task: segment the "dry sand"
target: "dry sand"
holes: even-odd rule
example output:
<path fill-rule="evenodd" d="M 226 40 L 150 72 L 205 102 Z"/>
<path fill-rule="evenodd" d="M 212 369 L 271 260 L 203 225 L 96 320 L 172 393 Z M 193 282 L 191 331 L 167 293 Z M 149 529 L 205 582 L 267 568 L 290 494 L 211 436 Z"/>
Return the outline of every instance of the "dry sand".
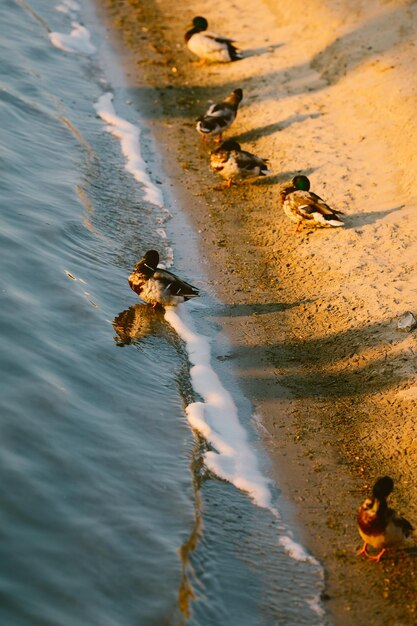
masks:
<path fill-rule="evenodd" d="M 129 50 L 127 59 L 139 68 L 130 70 L 130 82 L 145 109 L 149 125 L 166 150 L 164 168 L 201 236 L 201 247 L 210 277 L 208 288 L 219 294 L 226 306 L 218 320 L 232 339 L 231 363 L 262 418 L 266 446 L 271 453 L 278 483 L 296 504 L 307 547 L 323 562 L 326 573 L 326 603 L 332 623 L 340 625 L 416 625 L 417 587 L 416 549 L 395 552 L 376 564 L 353 554 L 360 542 L 355 523 L 355 510 L 377 476 L 388 473 L 397 481 L 392 503 L 417 525 L 416 477 L 417 331 L 405 335 L 396 329 L 396 318 L 406 310 L 417 312 L 417 223 L 414 182 L 417 163 L 416 83 L 413 72 L 417 67 L 417 4 L 411 2 L 361 1 L 251 2 L 240 0 L 215 6 L 202 0 L 191 0 L 180 8 L 169 0 L 104 0 L 106 12 Z M 212 188 L 221 181 L 208 168 L 208 151 L 195 132 L 195 119 L 211 102 L 221 99 L 239 86 L 245 94 L 235 125 L 226 134 L 240 141 L 243 147 L 270 160 L 273 176 L 218 191 Z M 314 191 L 347 215 L 345 228 L 291 234 L 293 227 L 278 207 L 278 185 L 298 172 L 308 174 Z M 206 15 L 211 29 L 236 38 L 246 57 L 238 63 L 197 67 L 183 43 L 183 33 L 195 15 Z"/>

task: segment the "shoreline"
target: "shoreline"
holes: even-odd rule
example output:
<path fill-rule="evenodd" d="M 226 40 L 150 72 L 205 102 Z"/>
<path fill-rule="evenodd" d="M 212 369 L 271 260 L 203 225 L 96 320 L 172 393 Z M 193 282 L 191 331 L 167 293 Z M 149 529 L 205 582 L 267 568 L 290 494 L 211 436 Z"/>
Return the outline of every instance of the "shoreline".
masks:
<path fill-rule="evenodd" d="M 247 40 L 253 28 L 256 43 L 253 54 L 240 62 L 224 66 L 195 67 L 183 43 L 183 33 L 193 15 L 208 13 L 203 2 L 193 2 L 186 25 L 166 0 L 142 7 L 140 1 L 113 5 L 110 0 L 106 4 L 107 17 L 121 33 L 130 51 L 123 60 L 129 64 L 133 96 L 146 103 L 146 117 L 157 144 L 169 146 L 163 166 L 200 238 L 203 261 L 213 289 L 227 306 L 227 313 L 217 320 L 231 340 L 233 372 L 268 430 L 264 437 L 277 483 L 296 508 L 303 531 L 303 543 L 326 568 L 326 607 L 334 624 L 359 625 L 366 612 L 368 624 L 412 624 L 415 620 L 417 571 L 412 552 L 399 551 L 377 565 L 353 556 L 360 542 L 354 519 L 357 507 L 377 476 L 389 472 L 397 482 L 392 502 L 412 520 L 417 518 L 412 489 L 415 457 L 413 414 L 417 406 L 412 377 L 416 364 L 414 336 L 397 333 L 394 318 L 412 305 L 412 296 L 402 284 L 405 268 L 394 264 L 405 254 L 410 283 L 417 266 L 410 252 L 417 224 L 409 210 L 412 203 L 406 171 L 393 206 L 393 182 L 387 180 L 385 204 L 363 205 L 364 179 L 371 180 L 368 169 L 356 178 L 361 194 L 330 186 L 332 180 L 345 184 L 347 171 L 354 179 L 365 158 L 348 142 L 361 130 L 355 126 L 333 149 L 326 126 L 338 136 L 341 111 L 331 112 L 323 99 L 326 81 L 311 68 L 293 63 L 292 71 L 283 70 L 280 64 L 291 66 L 293 50 L 284 61 L 281 57 L 294 29 L 291 14 L 282 19 L 284 26 L 272 23 L 269 11 L 257 16 L 240 1 L 222 15 L 222 24 L 212 28 L 230 34 L 238 27 L 237 39 Z M 199 140 L 193 122 L 211 100 L 221 98 L 243 84 L 244 98 L 236 122 L 227 135 L 240 141 L 243 147 L 271 159 L 272 176 L 227 190 L 213 191 L 219 180 L 209 170 L 207 149 Z M 324 230 L 295 237 L 287 233 L 291 226 L 278 208 L 278 186 L 301 168 L 314 180 L 314 190 L 349 215 L 344 233 Z M 390 136 L 375 142 L 373 157 L 383 155 L 392 167 Z M 305 49 L 317 68 L 325 61 L 309 38 Z M 274 102 L 271 75 L 288 94 Z M 368 94 L 363 89 L 347 108 L 357 112 Z M 363 291 L 348 282 L 363 265 Z M 372 283 L 381 273 L 381 261 L 388 280 L 377 290 Z M 392 282 L 402 287 L 402 299 L 394 303 Z M 349 86 L 342 86 L 335 98 L 338 105 Z M 275 72 L 263 70 L 263 58 L 267 59 Z M 241 23 L 236 24 L 236 13 L 244 15 Z"/>

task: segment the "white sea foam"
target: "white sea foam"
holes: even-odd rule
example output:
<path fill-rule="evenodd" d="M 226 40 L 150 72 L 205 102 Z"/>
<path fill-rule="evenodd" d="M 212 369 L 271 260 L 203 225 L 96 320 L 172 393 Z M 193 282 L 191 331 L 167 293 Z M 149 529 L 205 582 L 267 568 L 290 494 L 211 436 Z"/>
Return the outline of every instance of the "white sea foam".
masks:
<path fill-rule="evenodd" d="M 72 24 L 72 31 L 68 34 L 56 32 L 50 32 L 49 36 L 52 44 L 56 47 L 67 52 L 74 53 L 80 53 L 88 55 L 92 55 L 96 52 L 96 48 L 91 42 L 90 32 L 83 26 L 77 22 L 73 21 Z"/>
<path fill-rule="evenodd" d="M 306 603 L 313 612 L 320 618 L 324 618 L 325 614 L 324 608 L 322 606 L 320 602 L 320 595 L 316 595 L 318 596 L 307 598 L 306 599 Z M 323 626 L 323 622 L 321 620 L 318 625 L 319 626 Z"/>
<path fill-rule="evenodd" d="M 152 182 L 147 170 L 146 164 L 141 154 L 140 145 L 140 131 L 138 127 L 117 115 L 112 102 L 113 98 L 113 93 L 106 93 L 100 97 L 98 101 L 94 106 L 99 117 L 107 124 L 106 130 L 112 134 L 120 140 L 122 152 L 126 160 L 126 170 L 133 175 L 136 180 L 143 185 L 145 200 L 163 209 L 163 198 L 161 190 Z"/>
<path fill-rule="evenodd" d="M 173 265 L 174 255 L 172 247 L 168 246 L 167 245 L 165 249 L 166 267 L 168 268 L 172 266 Z"/>
<path fill-rule="evenodd" d="M 218 476 L 231 482 L 238 488 L 248 493 L 257 505 L 267 508 L 271 508 L 271 493 L 269 487 L 269 479 L 263 476 L 258 466 L 257 458 L 248 441 L 246 431 L 239 421 L 237 408 L 229 392 L 225 389 L 210 363 L 211 353 L 208 339 L 195 331 L 191 319 L 185 310 L 166 308 L 165 317 L 185 343 L 191 365 L 190 374 L 193 387 L 202 399 L 187 406 L 186 413 L 190 425 L 201 433 L 214 449 L 205 453 L 204 458 L 206 466 Z"/>
<path fill-rule="evenodd" d="M 64 0 L 63 2 L 55 7 L 57 11 L 70 15 L 74 14 L 80 11 L 81 9 L 80 4 L 75 0 Z"/>
<path fill-rule="evenodd" d="M 167 234 L 164 228 L 158 228 L 157 227 L 156 232 L 162 239 L 167 240 Z"/>
<path fill-rule="evenodd" d="M 281 535 L 279 538 L 279 542 L 284 549 L 287 554 L 297 561 L 310 563 L 319 566 L 318 561 L 308 554 L 302 545 L 296 542 L 288 535 Z"/>

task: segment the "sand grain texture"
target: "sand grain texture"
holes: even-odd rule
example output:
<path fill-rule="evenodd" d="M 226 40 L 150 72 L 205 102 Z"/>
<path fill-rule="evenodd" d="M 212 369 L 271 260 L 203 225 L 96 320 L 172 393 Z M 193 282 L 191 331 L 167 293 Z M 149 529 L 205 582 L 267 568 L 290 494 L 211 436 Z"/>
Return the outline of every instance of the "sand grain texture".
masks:
<path fill-rule="evenodd" d="M 170 1 L 103 0 L 104 10 L 129 50 L 130 84 L 160 145 L 166 145 L 165 170 L 198 231 L 210 281 L 206 288 L 217 293 L 225 304 L 216 318 L 232 338 L 233 352 L 228 356 L 265 426 L 264 436 L 280 486 L 296 504 L 307 547 L 325 564 L 327 588 L 325 603 L 332 623 L 339 625 L 409 625 L 417 623 L 417 550 L 399 551 L 376 564 L 353 555 L 361 543 L 354 523 L 357 506 L 379 475 L 389 473 L 397 483 L 392 502 L 417 525 L 416 477 L 417 335 L 396 330 L 396 318 L 407 310 L 417 312 L 417 221 L 414 182 L 417 167 L 416 138 L 417 4 L 410 2 L 300 2 L 223 3 L 218 9 L 202 0 L 191 0 L 180 12 Z M 245 93 L 236 122 L 226 135 L 239 141 L 243 148 L 269 159 L 274 175 L 227 189 L 214 190 L 221 180 L 209 170 L 208 151 L 195 132 L 195 120 L 212 101 L 219 101 L 239 86 Z M 278 206 L 279 184 L 299 172 L 309 175 L 313 189 L 331 205 L 345 212 L 345 228 L 290 233 L 293 227 Z M 183 42 L 183 34 L 194 15 L 206 15 L 211 29 L 236 38 L 246 58 L 233 64 L 196 67 Z"/>

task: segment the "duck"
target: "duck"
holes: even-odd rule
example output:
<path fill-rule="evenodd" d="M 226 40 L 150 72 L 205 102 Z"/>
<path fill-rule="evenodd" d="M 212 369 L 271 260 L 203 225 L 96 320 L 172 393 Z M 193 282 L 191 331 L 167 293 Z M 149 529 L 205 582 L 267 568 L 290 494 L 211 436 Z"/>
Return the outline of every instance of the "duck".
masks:
<path fill-rule="evenodd" d="M 300 230 L 305 225 L 315 228 L 326 227 L 341 227 L 345 223 L 338 217 L 344 213 L 329 206 L 317 195 L 310 191 L 310 182 L 306 175 L 296 175 L 290 182 L 283 185 L 280 194 L 280 198 L 284 211 L 289 218 L 297 224 L 296 232 Z"/>
<path fill-rule="evenodd" d="M 364 542 L 362 549 L 356 554 L 361 555 L 363 554 L 372 560 L 379 562 L 386 549 L 399 546 L 405 542 L 413 532 L 414 529 L 410 522 L 403 517 L 397 514 L 395 510 L 388 507 L 386 499 L 392 492 L 394 485 L 393 479 L 388 476 L 384 476 L 376 481 L 373 487 L 372 496 L 365 499 L 358 510 L 357 519 L 359 533 Z M 375 555 L 370 555 L 367 551 L 368 544 L 380 552 Z"/>
<path fill-rule="evenodd" d="M 268 160 L 259 157 L 247 151 L 243 150 L 238 142 L 233 140 L 228 140 L 210 154 L 210 164 L 213 171 L 217 172 L 226 179 L 226 184 L 229 188 L 234 181 L 252 177 L 264 176 L 272 173 L 268 168 Z"/>
<path fill-rule="evenodd" d="M 204 141 L 208 138 L 217 137 L 217 141 L 221 141 L 223 132 L 231 126 L 236 117 L 239 105 L 243 97 L 243 89 L 237 88 L 222 101 L 219 103 L 210 105 L 204 114 L 197 119 L 196 129 Z"/>
<path fill-rule="evenodd" d="M 134 268 L 128 279 L 129 284 L 131 288 L 141 299 L 150 304 L 155 308 L 159 306 L 165 307 L 170 306 L 175 306 L 192 298 L 199 296 L 199 289 L 198 289 L 167 270 L 158 267 L 160 257 L 158 251 L 149 249 L 139 261 L 135 263 Z"/>
<path fill-rule="evenodd" d="M 207 30 L 208 24 L 206 17 L 198 16 L 193 18 L 192 25 L 185 33 L 185 42 L 189 50 L 194 54 L 200 58 L 200 65 L 207 62 L 214 63 L 223 63 L 236 61 L 242 58 L 241 54 L 233 44 L 234 40 Z"/>

